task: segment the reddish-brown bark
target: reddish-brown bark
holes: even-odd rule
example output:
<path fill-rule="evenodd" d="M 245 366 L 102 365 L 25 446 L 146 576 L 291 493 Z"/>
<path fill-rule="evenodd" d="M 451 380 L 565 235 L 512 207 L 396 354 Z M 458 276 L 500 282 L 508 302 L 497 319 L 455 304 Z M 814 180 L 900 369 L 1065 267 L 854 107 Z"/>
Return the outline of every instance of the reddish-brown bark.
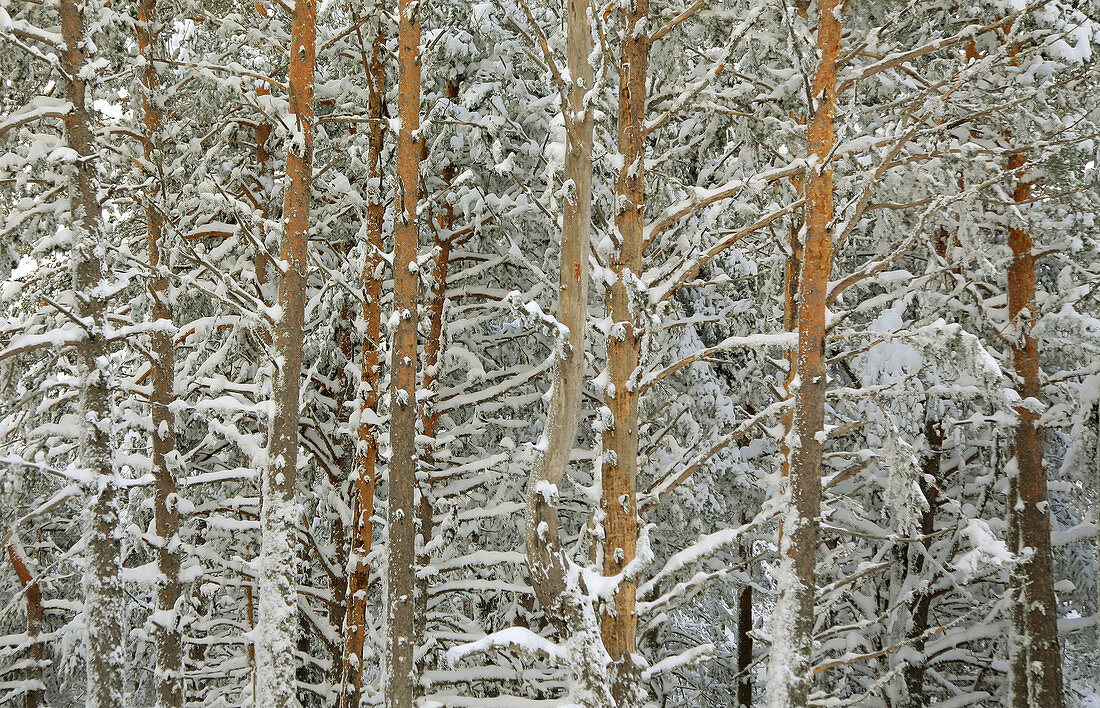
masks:
<path fill-rule="evenodd" d="M 1036 315 L 1036 287 L 1035 264 L 1030 232 L 1015 224 L 1008 231 L 1008 244 L 1013 255 L 1008 272 L 1009 315 L 1014 329 L 1011 350 L 1021 404 L 1015 408 L 1016 415 L 1014 469 L 1010 470 L 1010 510 L 1013 535 L 1021 561 L 1013 575 L 1014 607 L 1012 617 L 1014 626 L 1010 682 L 1013 705 L 1059 708 L 1064 705 L 1060 648 L 1057 627 L 1058 610 L 1053 585 L 1053 563 L 1050 534 L 1051 529 L 1046 470 L 1043 461 L 1043 443 L 1038 410 L 1041 398 L 1038 345 L 1032 333 L 1033 319 Z M 1031 200 L 1032 184 L 1025 175 L 1018 175 L 1013 197 L 1017 204 L 1026 204 Z M 1018 170 L 1026 164 L 1026 156 L 1017 152 L 1008 159 L 1008 170 Z"/>
<path fill-rule="evenodd" d="M 38 638 L 44 628 L 44 614 L 41 591 L 36 579 L 30 570 L 23 550 L 16 540 L 7 545 L 7 552 L 23 590 L 23 598 L 27 615 L 26 627 L 27 643 L 24 676 L 27 686 L 23 699 L 25 708 L 38 708 L 45 705 L 45 692 L 43 683 L 44 647 Z"/>
<path fill-rule="evenodd" d="M 152 425 L 152 466 L 155 479 L 153 506 L 155 532 L 160 541 L 156 549 L 158 567 L 161 575 L 157 589 L 158 618 L 154 623 L 154 636 L 157 652 L 154 680 L 158 706 L 182 706 L 184 701 L 183 639 L 179 628 L 178 605 L 183 589 L 179 576 L 180 562 L 176 479 L 176 436 L 174 415 L 169 408 L 174 400 L 174 348 L 171 330 L 172 313 L 167 300 L 166 264 L 162 263 L 164 228 L 163 217 L 155 196 L 162 188 L 160 154 L 161 129 L 163 118 L 160 103 L 160 81 L 155 62 L 161 53 L 156 40 L 160 29 L 156 0 L 142 0 L 138 6 L 137 39 L 140 52 L 145 61 L 142 77 L 142 104 L 144 116 L 143 148 L 146 165 L 152 179 L 145 197 L 146 238 L 150 273 L 147 288 L 152 304 L 152 317 L 165 325 L 150 334 L 152 392 L 150 398 Z"/>
<path fill-rule="evenodd" d="M 262 547 L 259 581 L 259 634 L 257 638 L 257 700 L 275 708 L 297 705 L 295 682 L 297 674 L 294 652 L 299 629 L 295 565 L 297 528 L 295 483 L 299 444 L 299 402 L 310 207 L 312 179 L 314 113 L 313 109 L 317 0 L 297 0 L 292 21 L 289 72 L 289 107 L 294 119 L 288 143 L 280 256 L 283 266 L 278 285 L 279 316 L 273 333 L 276 370 L 273 392 L 273 411 L 268 444 L 268 463 L 263 470 L 261 519 Z"/>
<path fill-rule="evenodd" d="M 386 600 L 386 658 L 383 691 L 387 708 L 412 708 L 416 690 L 415 643 L 415 540 L 417 451 L 415 442 L 417 413 L 416 398 L 419 222 L 418 218 L 420 145 L 419 138 L 421 83 L 420 48 L 421 29 L 418 3 L 414 0 L 400 0 L 398 30 L 398 111 L 400 123 L 397 139 L 396 159 L 398 190 L 394 258 L 394 306 L 397 323 L 391 354 L 391 384 L 390 429 L 391 451 L 388 505 L 388 596 Z"/>
<path fill-rule="evenodd" d="M 781 545 L 780 595 L 773 620 L 773 657 L 769 666 L 769 704 L 806 707 L 813 679 L 812 664 L 816 556 L 818 542 L 821 495 L 821 467 L 827 382 L 825 353 L 826 301 L 828 282 L 832 267 L 834 201 L 832 171 L 828 159 L 835 142 L 836 72 L 842 33 L 840 0 L 821 0 L 818 4 L 817 44 L 821 59 L 812 84 L 813 113 L 808 132 L 808 156 L 811 163 L 805 185 L 807 199 L 804 252 L 799 276 L 797 323 L 798 335 L 797 372 L 793 426 L 790 443 L 789 496 Z"/>
<path fill-rule="evenodd" d="M 382 172 L 381 157 L 384 137 L 383 102 L 385 93 L 384 36 L 379 23 L 368 56 L 361 34 L 357 30 L 368 86 L 368 112 L 370 119 L 367 135 L 368 181 L 375 186 L 368 191 L 368 203 L 365 221 L 366 250 L 361 280 L 364 294 L 363 315 L 365 329 L 360 356 L 360 405 L 355 464 L 351 493 L 352 524 L 344 635 L 342 689 L 338 702 L 340 708 L 358 707 L 361 693 L 363 651 L 366 633 L 367 594 L 370 582 L 370 567 L 367 559 L 372 547 L 378 444 L 377 417 L 380 395 L 381 279 L 383 218 L 385 209 L 379 189 Z"/>
<path fill-rule="evenodd" d="M 645 127 L 650 39 L 645 27 L 649 12 L 649 0 L 636 0 L 623 6 L 623 25 L 619 67 L 619 151 L 624 159 L 616 184 L 616 205 L 615 225 L 620 241 L 608 264 L 616 277 L 606 292 L 606 311 L 613 324 L 606 345 L 610 384 L 605 399 L 613 421 L 603 434 L 604 461 L 602 471 L 601 509 L 603 513 L 603 572 L 609 576 L 619 575 L 635 557 L 638 537 L 637 483 L 639 440 L 637 369 L 640 360 L 641 334 L 635 315 L 639 305 L 631 303 L 632 281 L 642 276 L 645 209 Z M 628 578 L 619 583 L 611 605 L 600 615 L 603 641 L 612 661 L 610 672 L 612 695 L 618 706 L 640 705 L 644 698 L 638 669 L 633 662 L 637 636 L 636 581 Z"/>

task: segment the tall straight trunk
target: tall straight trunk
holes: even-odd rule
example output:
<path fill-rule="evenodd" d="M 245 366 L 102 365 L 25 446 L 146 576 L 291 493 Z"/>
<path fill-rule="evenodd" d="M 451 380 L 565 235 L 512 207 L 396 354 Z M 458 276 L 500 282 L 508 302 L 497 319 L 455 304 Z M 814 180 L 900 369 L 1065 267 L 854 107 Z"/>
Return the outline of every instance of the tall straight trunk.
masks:
<path fill-rule="evenodd" d="M 419 128 L 421 88 L 419 3 L 415 0 L 399 0 L 398 49 L 399 72 L 398 107 L 400 126 L 397 138 L 398 213 L 396 220 L 394 259 L 394 307 L 398 323 L 393 338 L 391 365 L 391 451 L 388 508 L 386 657 L 383 690 L 386 708 L 412 708 L 416 685 L 414 608 L 415 604 L 415 539 L 417 454 L 415 442 L 417 413 L 416 404 L 418 269 L 419 224 L 417 214 L 419 198 L 419 165 L 421 150 L 417 133 Z"/>
<path fill-rule="evenodd" d="M 68 77 L 66 92 L 73 109 L 64 118 L 67 144 L 77 154 L 70 196 L 70 227 L 76 236 L 72 257 L 73 283 L 76 299 L 76 314 L 85 324 L 85 335 L 77 345 L 82 427 L 79 449 L 80 461 L 90 481 L 85 484 L 88 501 L 85 517 L 86 568 L 83 579 L 86 632 L 86 705 L 92 708 L 125 705 L 126 652 L 123 635 L 125 608 L 120 570 L 122 564 L 119 507 L 124 498 L 113 469 L 109 435 L 110 402 L 106 375 L 108 344 L 104 333 L 106 303 L 99 289 L 104 272 L 97 243 L 102 237 L 102 217 L 96 194 L 96 159 L 92 134 L 92 120 L 86 104 L 85 52 L 86 46 L 84 6 L 77 0 L 60 0 L 58 9 L 64 46 L 62 65 Z"/>
<path fill-rule="evenodd" d="M 650 41 L 645 24 L 648 19 L 649 0 L 636 0 L 623 6 L 622 44 L 619 67 L 619 150 L 624 160 L 616 184 L 617 209 L 614 221 L 620 242 L 609 263 L 615 277 L 606 294 L 606 310 L 613 324 L 606 348 L 610 382 L 605 400 L 612 413 L 612 422 L 603 435 L 604 461 L 602 469 L 601 508 L 604 514 L 603 572 L 610 577 L 621 573 L 635 557 L 638 534 L 637 496 L 638 446 L 638 397 L 636 373 L 640 357 L 641 333 L 634 314 L 639 308 L 629 295 L 642 275 L 643 237 L 645 213 L 645 122 Z M 637 636 L 636 582 L 628 580 L 619 583 L 612 604 L 601 616 L 602 639 L 611 659 L 611 691 L 617 706 L 639 706 L 644 699 L 638 667 L 632 661 Z"/>
<path fill-rule="evenodd" d="M 821 496 L 821 472 L 826 388 L 825 321 L 827 287 L 832 265 L 833 195 L 832 171 L 826 162 L 835 142 L 836 65 L 841 42 L 840 0 L 819 0 L 817 43 L 821 58 L 812 86 L 813 114 L 808 133 L 808 154 L 813 163 L 807 178 L 806 241 L 799 282 L 797 384 L 790 456 L 787 508 L 784 515 L 778 581 L 779 596 L 772 620 L 773 641 L 768 668 L 768 705 L 774 708 L 806 707 L 812 682 L 812 639 L 814 619 L 815 567 Z"/>
<path fill-rule="evenodd" d="M 1009 229 L 1008 242 L 1013 256 L 1008 273 L 1009 315 L 1015 329 L 1012 350 L 1018 392 L 1023 401 L 1014 409 L 1018 418 L 1014 436 L 1015 457 L 1010 471 L 1011 483 L 1010 511 L 1021 560 L 1013 575 L 1014 614 L 1014 641 L 1018 643 L 1010 668 L 1013 704 L 1059 708 L 1064 705 L 1060 648 L 1057 627 L 1058 612 L 1053 585 L 1053 561 L 1050 538 L 1050 520 L 1046 472 L 1043 461 L 1043 445 L 1037 410 L 1041 396 L 1038 347 L 1032 332 L 1036 292 L 1035 265 L 1030 234 L 1026 229 L 1014 226 Z M 1013 195 L 1017 205 L 1030 202 L 1032 184 L 1025 175 L 1020 175 Z M 1018 152 L 1009 158 L 1008 169 L 1015 170 L 1026 164 L 1026 157 Z M 1026 695 L 1020 696 L 1019 687 L 1026 683 Z"/>
<path fill-rule="evenodd" d="M 558 518 L 559 491 L 576 438 L 581 409 L 584 369 L 585 333 L 587 316 L 588 260 L 592 207 L 592 161 L 593 121 L 584 97 L 594 84 L 590 57 L 593 45 L 589 3 L 584 0 L 567 0 L 567 63 L 570 80 L 568 96 L 563 107 L 566 138 L 565 181 L 569 186 L 563 204 L 559 287 L 556 319 L 564 328 L 555 344 L 557 359 L 549 409 L 528 486 L 525 519 L 525 542 L 529 580 L 543 611 L 559 631 L 569 649 L 570 701 L 586 708 L 612 705 L 605 667 L 608 658 L 599 633 L 589 629 L 598 621 L 592 608 L 581 596 L 575 580 L 568 576 L 569 561 L 561 539 Z"/>
<path fill-rule="evenodd" d="M 531 585 L 542 608 L 553 621 L 563 627 L 562 604 L 566 589 L 565 560 L 559 532 L 557 494 L 576 438 L 582 395 L 588 280 L 588 257 L 592 202 L 592 120 L 583 103 L 586 89 L 592 86 L 593 74 L 588 59 L 592 46 L 590 22 L 584 0 L 568 0 L 568 68 L 572 79 L 566 112 L 566 138 L 565 181 L 573 186 L 564 199 L 560 259 L 560 283 L 556 318 L 567 330 L 566 338 L 559 341 L 551 400 L 528 491 L 528 503 L 525 519 L 525 544 Z"/>
<path fill-rule="evenodd" d="M 383 246 L 382 233 L 385 208 L 381 194 L 383 133 L 383 101 L 385 93 L 384 34 L 378 21 L 368 59 L 361 34 L 356 36 L 360 43 L 368 85 L 368 203 L 365 224 L 365 256 L 361 280 L 364 292 L 363 317 L 363 336 L 360 365 L 359 417 L 355 465 L 352 483 L 352 523 L 346 609 L 344 624 L 344 649 L 341 687 L 337 708 L 358 708 L 361 696 L 363 651 L 366 631 L 366 613 L 370 574 L 368 559 L 372 546 L 378 445 L 376 421 L 380 396 L 381 272 Z"/>
<path fill-rule="evenodd" d="M 38 708 L 45 705 L 45 687 L 43 682 L 44 644 L 38 639 L 44 627 L 44 611 L 40 586 L 30 569 L 24 552 L 17 540 L 13 540 L 6 548 L 23 591 L 23 597 L 26 608 L 26 626 L 27 644 L 24 674 L 26 685 L 23 701 L 24 708 Z"/>
<path fill-rule="evenodd" d="M 268 460 L 263 471 L 261 495 L 261 567 L 259 575 L 259 613 L 256 646 L 258 704 L 279 708 L 298 705 L 295 686 L 295 648 L 299 628 L 296 583 L 296 523 L 300 514 L 294 493 L 299 441 L 299 397 L 313 152 L 313 107 L 317 0 L 299 0 L 295 3 L 292 24 L 289 71 L 289 108 L 295 119 L 287 149 L 287 169 L 283 211 L 284 224 L 280 252 L 284 268 L 279 280 L 278 303 L 281 313 L 275 327 L 274 344 L 277 369 L 273 393 L 274 408 L 268 443 Z"/>
<path fill-rule="evenodd" d="M 157 589 L 157 617 L 153 620 L 155 645 L 157 649 L 154 679 L 157 705 L 163 707 L 182 706 L 184 701 L 183 645 L 177 605 L 182 595 L 180 576 L 179 520 L 175 477 L 177 460 L 175 422 L 170 407 L 174 400 L 174 356 L 172 314 L 167 299 L 167 280 L 162 262 L 163 216 L 157 204 L 156 194 L 163 189 L 160 158 L 161 146 L 162 111 L 159 100 L 160 81 L 155 62 L 161 55 L 157 38 L 160 30 L 156 0 L 141 0 L 138 6 L 137 38 L 140 52 L 145 61 L 142 77 L 142 103 L 144 115 L 144 157 L 152 180 L 146 196 L 145 213 L 150 276 L 147 287 L 152 304 L 152 317 L 161 324 L 149 337 L 153 359 L 151 368 L 152 466 L 155 480 L 153 506 L 157 564 L 161 576 Z"/>

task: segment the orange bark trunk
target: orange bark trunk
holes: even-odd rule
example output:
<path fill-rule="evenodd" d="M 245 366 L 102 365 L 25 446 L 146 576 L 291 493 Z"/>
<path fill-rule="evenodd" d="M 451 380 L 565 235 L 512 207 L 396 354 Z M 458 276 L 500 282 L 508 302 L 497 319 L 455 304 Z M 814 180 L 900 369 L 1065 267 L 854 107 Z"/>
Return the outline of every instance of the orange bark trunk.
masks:
<path fill-rule="evenodd" d="M 279 279 L 278 302 L 281 313 L 274 330 L 276 374 L 273 393 L 274 408 L 268 444 L 268 462 L 263 471 L 261 495 L 261 568 L 259 576 L 259 633 L 256 641 L 258 702 L 277 708 L 297 706 L 295 649 L 299 629 L 296 582 L 296 522 L 300 515 L 296 502 L 295 485 L 299 443 L 299 401 L 313 153 L 313 110 L 317 0 L 298 0 L 293 9 L 289 72 L 289 107 L 294 119 L 287 149 L 287 171 L 283 211 L 284 224 L 280 252 L 283 269 Z"/>
<path fill-rule="evenodd" d="M 616 184 L 617 209 L 615 223 L 621 241 L 609 264 L 616 277 L 606 294 L 606 310 L 613 323 L 606 350 L 610 385 L 605 399 L 612 414 L 612 424 L 603 434 L 604 460 L 602 475 L 601 508 L 604 514 L 603 572 L 610 576 L 620 574 L 635 557 L 638 537 L 637 486 L 639 444 L 637 370 L 640 358 L 641 335 L 629 294 L 642 274 L 645 209 L 645 126 L 650 39 L 644 25 L 648 20 L 649 0 L 637 0 L 624 6 L 619 95 L 619 148 L 624 160 Z M 640 705 L 644 699 L 638 667 L 632 661 L 637 636 L 636 581 L 627 579 L 619 584 L 612 605 L 600 616 L 603 641 L 612 661 L 610 672 L 612 697 L 620 707 Z"/>
<path fill-rule="evenodd" d="M 44 625 L 44 613 L 41 592 L 36 579 L 30 571 L 25 556 L 17 540 L 7 545 L 7 551 L 22 588 L 27 617 L 26 631 L 28 643 L 26 651 L 26 666 L 24 676 L 28 685 L 24 695 L 24 708 L 38 708 L 45 705 L 45 692 L 42 680 L 42 669 L 45 664 L 43 646 L 38 639 Z"/>
<path fill-rule="evenodd" d="M 151 415 L 153 427 L 152 438 L 152 466 L 155 479 L 153 504 L 155 533 L 162 543 L 156 549 L 158 568 L 162 576 L 157 587 L 157 609 L 161 617 L 154 622 L 154 636 L 157 652 L 154 680 L 158 706 L 182 706 L 184 701 L 183 640 L 179 629 L 178 604 L 182 594 L 178 529 L 177 491 L 175 478 L 177 453 L 174 415 L 169 409 L 174 400 L 174 351 L 172 334 L 167 328 L 151 333 L 152 371 Z M 145 161 L 154 178 L 146 198 L 145 210 L 150 277 L 147 286 L 152 305 L 152 317 L 168 328 L 172 326 L 172 313 L 167 300 L 167 280 L 162 262 L 163 217 L 154 197 L 160 188 L 160 159 L 162 115 L 157 95 L 160 89 L 160 80 L 154 60 L 161 56 L 156 40 L 160 28 L 156 0 L 142 0 L 138 7 L 137 37 L 140 52 L 146 63 L 142 77 L 142 101 L 145 133 L 143 137 Z"/>
<path fill-rule="evenodd" d="M 396 223 L 394 258 L 394 305 L 397 322 L 391 354 L 391 453 L 388 503 L 388 591 L 386 614 L 386 660 L 383 687 L 386 708 L 412 708 L 416 686 L 414 609 L 415 605 L 415 520 L 417 513 L 416 391 L 419 222 L 418 218 L 420 145 L 418 136 L 421 90 L 419 3 L 414 0 L 399 0 L 398 49 L 399 72 L 398 107 L 400 125 L 397 140 L 398 213 Z"/>
<path fill-rule="evenodd" d="M 350 557 L 345 620 L 342 689 L 338 702 L 339 708 L 358 708 L 362 689 L 362 664 L 367 622 L 367 597 L 370 581 L 369 555 L 373 544 L 373 518 L 375 511 L 376 468 L 378 453 L 378 433 L 376 423 L 380 395 L 381 279 L 383 218 L 385 209 L 380 192 L 382 173 L 381 156 L 384 136 L 383 103 L 385 92 L 384 35 L 379 24 L 368 59 L 360 41 L 368 83 L 368 112 L 371 120 L 368 131 L 368 204 L 366 216 L 366 253 L 361 281 L 364 289 L 364 336 L 361 353 L 358 437 L 351 498 L 352 520 Z"/>
<path fill-rule="evenodd" d="M 783 522 L 783 537 L 780 544 L 779 598 L 773 616 L 773 643 L 769 665 L 768 703 L 772 706 L 806 707 L 812 682 L 812 641 L 814 617 L 815 571 L 821 496 L 820 470 L 824 435 L 825 398 L 827 387 L 825 356 L 826 300 L 828 281 L 832 269 L 834 201 L 832 171 L 826 161 L 835 143 L 836 67 L 841 41 L 840 0 L 819 1 L 817 43 L 822 60 L 813 80 L 813 114 L 808 133 L 808 156 L 812 162 L 807 180 L 806 239 L 799 281 L 797 374 L 793 431 L 789 442 L 790 460 L 787 508 Z"/>
<path fill-rule="evenodd" d="M 1032 330 L 1035 314 L 1036 278 L 1031 236 L 1027 230 L 1014 226 L 1009 229 L 1007 240 L 1013 254 L 1008 273 L 1009 316 L 1016 329 L 1012 350 L 1018 393 L 1024 402 L 1015 409 L 1018 419 L 1015 430 L 1015 469 L 1010 470 L 1010 511 L 1017 552 L 1022 559 L 1013 576 L 1015 606 L 1013 612 L 1014 627 L 1010 681 L 1013 705 L 1059 708 L 1064 705 L 1060 648 L 1057 627 L 1058 610 L 1053 587 L 1053 563 L 1050 539 L 1050 520 L 1046 472 L 1043 462 L 1043 444 L 1038 414 L 1028 403 L 1039 405 L 1041 395 L 1038 348 Z M 1032 185 L 1025 176 L 1019 176 L 1013 197 L 1018 204 L 1030 202 Z M 1027 163 L 1024 154 L 1013 154 L 1007 167 L 1013 171 Z"/>

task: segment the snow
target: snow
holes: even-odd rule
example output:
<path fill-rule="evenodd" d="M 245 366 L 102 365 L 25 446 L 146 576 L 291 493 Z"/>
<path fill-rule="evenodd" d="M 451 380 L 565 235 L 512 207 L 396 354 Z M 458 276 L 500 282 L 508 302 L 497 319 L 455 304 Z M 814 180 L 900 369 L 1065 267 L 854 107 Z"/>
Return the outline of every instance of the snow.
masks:
<path fill-rule="evenodd" d="M 519 652 L 534 655 L 542 654 L 554 661 L 563 663 L 568 661 L 569 655 L 567 650 L 525 628 L 513 627 L 489 635 L 479 640 L 451 648 L 447 652 L 447 659 L 453 666 L 466 657 L 498 649 L 513 649 Z"/>

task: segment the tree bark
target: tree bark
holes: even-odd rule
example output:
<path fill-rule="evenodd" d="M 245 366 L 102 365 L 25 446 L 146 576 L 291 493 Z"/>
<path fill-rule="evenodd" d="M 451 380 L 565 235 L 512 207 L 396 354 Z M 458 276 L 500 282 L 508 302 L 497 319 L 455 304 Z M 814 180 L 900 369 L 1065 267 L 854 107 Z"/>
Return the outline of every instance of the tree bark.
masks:
<path fill-rule="evenodd" d="M 110 436 L 110 404 L 106 372 L 108 345 L 105 335 L 106 301 L 97 291 L 104 275 L 100 252 L 102 233 L 101 211 L 96 192 L 96 155 L 93 142 L 91 117 L 86 104 L 86 20 L 80 0 L 60 0 L 58 9 L 64 46 L 62 63 L 68 79 L 65 92 L 73 107 L 64 119 L 67 143 L 81 158 L 75 162 L 70 198 L 71 229 L 75 234 L 72 266 L 77 315 L 84 322 L 85 335 L 76 346 L 80 386 L 79 406 L 83 422 L 79 447 L 80 461 L 91 479 L 85 486 L 88 500 L 84 526 L 87 560 L 83 581 L 87 635 L 86 654 L 86 705 L 92 708 L 125 705 L 124 682 L 126 654 L 123 631 L 125 608 L 120 570 L 122 565 L 119 508 L 123 496 L 113 469 Z"/>
<path fill-rule="evenodd" d="M 436 252 L 431 265 L 428 308 L 430 317 L 428 336 L 424 349 L 422 388 L 425 392 L 433 392 L 437 387 L 443 347 L 444 310 L 446 301 L 446 285 L 454 239 L 453 233 L 455 220 L 453 204 L 445 202 L 435 218 L 433 248 Z M 436 471 L 435 438 L 438 428 L 439 414 L 434 410 L 432 398 L 428 398 L 420 407 L 420 426 L 425 442 L 421 467 L 424 473 L 420 480 L 418 518 L 417 567 L 424 568 L 430 564 L 430 552 L 426 549 L 433 536 L 434 496 L 432 486 L 432 474 Z M 431 578 L 426 575 L 417 578 L 415 638 L 422 652 L 418 674 L 429 668 L 430 650 L 424 647 L 426 639 L 429 589 Z M 456 174 L 456 166 L 449 162 L 439 173 L 445 189 L 449 187 Z M 446 81 L 445 97 L 452 101 L 458 96 L 460 79 Z"/>
<path fill-rule="evenodd" d="M 278 286 L 278 303 L 281 313 L 276 324 L 274 340 L 276 371 L 273 394 L 274 408 L 268 444 L 268 460 L 263 471 L 261 498 L 261 567 L 259 575 L 259 630 L 257 634 L 257 703 L 278 708 L 297 705 L 295 648 L 299 628 L 296 583 L 296 526 L 300 513 L 296 502 L 295 483 L 299 443 L 299 398 L 313 153 L 313 109 L 317 0 L 298 0 L 294 7 L 289 64 L 289 108 L 295 119 L 287 149 L 287 171 L 283 212 L 284 224 L 280 252 L 282 268 Z"/>
<path fill-rule="evenodd" d="M 560 341 L 551 401 L 528 491 L 528 504 L 525 517 L 525 541 L 530 582 L 543 610 L 561 624 L 560 605 L 566 590 L 565 559 L 558 528 L 558 492 L 576 437 L 582 395 L 588 278 L 587 258 L 591 223 L 592 122 L 583 102 L 586 88 L 592 86 L 592 71 L 587 59 L 592 47 L 590 23 L 583 0 L 571 0 L 568 4 L 568 57 L 570 73 L 573 78 L 566 113 L 566 142 L 565 181 L 573 187 L 567 192 L 563 209 L 560 278 L 557 319 L 569 332 Z"/>
<path fill-rule="evenodd" d="M 637 0 L 624 4 L 619 73 L 619 150 L 624 161 L 616 183 L 616 228 L 620 242 L 609 263 L 615 280 L 606 290 L 606 311 L 613 324 L 606 348 L 610 381 L 605 397 L 613 419 L 604 432 L 601 507 L 604 514 L 603 572 L 609 576 L 619 575 L 635 557 L 638 537 L 637 480 L 639 449 L 637 371 L 640 358 L 641 334 L 636 314 L 641 306 L 631 299 L 642 275 L 645 208 L 645 126 L 650 39 L 646 27 L 649 7 L 648 0 Z M 601 614 L 602 639 L 613 662 L 610 667 L 611 693 L 617 705 L 625 707 L 640 705 L 644 699 L 639 669 L 632 660 L 637 636 L 636 582 L 631 579 L 619 583 L 612 605 Z"/>
<path fill-rule="evenodd" d="M 366 632 L 366 609 L 370 578 L 369 556 L 372 545 L 378 446 L 377 415 L 380 396 L 381 272 L 383 248 L 382 233 L 385 207 L 381 195 L 382 165 L 381 161 L 384 135 L 383 102 L 385 92 L 384 35 L 379 21 L 368 58 L 360 34 L 357 38 L 360 42 L 368 84 L 368 203 L 365 221 L 365 256 L 361 280 L 364 290 L 363 327 L 360 372 L 359 410 L 355 470 L 352 482 L 352 531 L 344 633 L 343 673 L 338 708 L 358 708 L 361 696 L 363 651 Z"/>
<path fill-rule="evenodd" d="M 1010 513 L 1020 562 L 1013 575 L 1014 612 L 1012 616 L 1015 625 L 1012 640 L 1020 645 L 1013 648 L 1009 674 L 1013 705 L 1042 706 L 1046 708 L 1060 708 L 1064 705 L 1060 648 L 1057 629 L 1058 612 L 1053 585 L 1053 560 L 1050 539 L 1050 520 L 1046 472 L 1043 461 L 1043 444 L 1037 410 L 1041 396 L 1038 347 L 1032 332 L 1036 292 L 1035 266 L 1030 232 L 1014 225 L 1008 232 L 1008 242 L 1013 256 L 1008 273 L 1009 315 L 1015 329 L 1012 352 L 1018 392 L 1023 401 L 1015 409 L 1018 418 L 1015 430 L 1015 457 L 1010 463 Z M 1032 184 L 1025 175 L 1020 175 L 1013 194 L 1018 205 L 1030 202 Z M 1017 152 L 1008 159 L 1008 170 L 1016 170 L 1026 164 L 1026 156 Z M 1020 696 L 1020 690 L 1025 684 L 1026 695 Z"/>
<path fill-rule="evenodd" d="M 935 529 L 935 514 L 937 505 L 938 489 L 936 485 L 940 478 L 942 454 L 943 434 L 941 422 L 929 418 L 925 426 L 925 435 L 929 448 L 929 456 L 925 461 L 917 484 L 929 506 L 922 514 L 920 531 L 925 538 L 924 551 L 911 553 L 906 548 L 907 560 L 907 574 L 919 577 L 924 571 L 924 556 L 933 542 L 931 536 Z M 920 657 L 919 662 L 909 662 L 902 671 L 906 694 L 899 703 L 900 708 L 923 708 L 928 705 L 928 698 L 924 690 L 926 667 L 924 653 L 926 642 L 924 635 L 929 627 L 929 616 L 933 594 L 931 587 L 915 592 L 910 625 L 906 636 L 912 641 L 912 648 Z M 927 481 L 929 477 L 938 481 L 934 484 Z"/>
<path fill-rule="evenodd" d="M 841 43 L 840 0 L 819 0 L 817 46 L 822 58 L 812 84 L 813 114 L 808 133 L 808 155 L 812 164 L 807 179 L 806 243 L 799 281 L 797 375 L 793 429 L 788 446 L 791 452 L 787 507 L 783 521 L 778 582 L 779 597 L 772 620 L 773 643 L 768 668 L 768 705 L 774 708 L 806 707 L 813 680 L 812 663 L 816 559 L 821 496 L 820 470 L 824 435 L 825 398 L 827 386 L 825 356 L 826 294 L 832 265 L 834 200 L 832 174 L 827 160 L 835 142 L 836 65 Z"/>
<path fill-rule="evenodd" d="M 567 468 L 579 424 L 584 371 L 585 332 L 587 316 L 588 260 L 592 205 L 592 149 L 593 121 L 584 97 L 593 86 L 593 73 L 589 58 L 593 49 L 591 21 L 586 0 L 567 0 L 567 63 L 570 77 L 569 92 L 563 108 L 566 136 L 565 175 L 566 188 L 562 221 L 560 280 L 556 319 L 564 328 L 555 345 L 557 352 L 552 396 L 528 486 L 525 519 L 525 541 L 529 579 L 540 606 L 570 647 L 570 700 L 586 708 L 612 705 L 604 667 L 607 655 L 599 635 L 587 628 L 597 620 L 592 609 L 581 596 L 576 579 L 568 576 L 569 561 L 561 540 L 558 519 L 560 485 Z"/>
<path fill-rule="evenodd" d="M 157 705 L 163 707 L 182 706 L 184 701 L 184 679 L 183 648 L 178 603 L 181 597 L 178 499 L 175 476 L 178 465 L 176 446 L 175 417 L 170 407 L 174 400 L 174 374 L 173 317 L 167 298 L 166 264 L 162 264 L 163 218 L 156 196 L 163 186 L 161 170 L 161 144 L 162 111 L 159 98 L 160 80 L 155 63 L 161 53 L 157 39 L 160 28 L 156 0 L 142 0 L 138 6 L 137 39 L 144 66 L 142 77 L 142 104 L 144 115 L 144 158 L 152 180 L 145 196 L 146 235 L 150 274 L 147 287 L 152 305 L 152 316 L 161 326 L 150 335 L 152 392 L 150 398 L 152 425 L 152 467 L 155 480 L 153 506 L 157 562 L 161 577 L 157 587 L 157 611 L 152 621 L 157 652 L 154 680 Z"/>
<path fill-rule="evenodd" d="M 45 687 L 43 681 L 44 647 L 38 638 L 44 626 L 44 612 L 40 587 L 29 568 L 26 557 L 18 541 L 14 539 L 7 547 L 7 552 L 15 570 L 22 588 L 27 618 L 26 628 L 27 646 L 25 659 L 27 663 L 23 674 L 28 687 L 24 693 L 24 708 L 38 708 L 45 705 Z"/>
<path fill-rule="evenodd" d="M 400 124 L 397 140 L 398 213 L 396 220 L 394 259 L 394 305 L 397 323 L 391 354 L 391 451 L 388 508 L 386 657 L 383 690 L 386 708 L 412 708 L 416 687 L 414 607 L 415 603 L 415 520 L 417 512 L 416 392 L 419 223 L 417 213 L 419 198 L 419 165 L 421 150 L 417 133 L 419 128 L 421 87 L 419 3 L 415 0 L 399 0 L 398 57 L 399 67 L 398 108 Z"/>

